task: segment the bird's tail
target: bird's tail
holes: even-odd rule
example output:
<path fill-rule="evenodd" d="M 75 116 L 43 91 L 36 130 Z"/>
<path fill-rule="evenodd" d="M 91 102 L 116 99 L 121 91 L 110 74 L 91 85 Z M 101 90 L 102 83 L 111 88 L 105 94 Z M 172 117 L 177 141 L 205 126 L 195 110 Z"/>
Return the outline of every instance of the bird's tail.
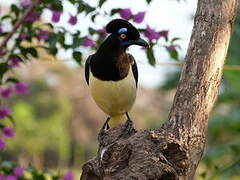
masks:
<path fill-rule="evenodd" d="M 121 114 L 119 115 L 111 116 L 111 118 L 109 122 L 110 127 L 114 127 L 120 124 L 121 124 L 125 123 L 126 119 L 125 114 Z"/>

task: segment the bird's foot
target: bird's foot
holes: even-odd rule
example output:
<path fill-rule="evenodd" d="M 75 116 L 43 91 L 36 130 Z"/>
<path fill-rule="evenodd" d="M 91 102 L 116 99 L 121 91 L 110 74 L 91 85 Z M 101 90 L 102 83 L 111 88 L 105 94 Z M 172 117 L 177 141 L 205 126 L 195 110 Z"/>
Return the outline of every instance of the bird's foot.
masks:
<path fill-rule="evenodd" d="M 136 132 L 136 131 L 133 127 L 133 122 L 128 114 L 129 113 L 126 113 L 127 119 L 127 121 L 125 122 L 121 135 L 117 138 L 120 139 L 121 137 L 125 137 L 131 135 L 131 134 Z"/>
<path fill-rule="evenodd" d="M 136 131 L 133 127 L 133 122 L 129 116 L 127 112 L 126 114 L 127 118 L 127 122 L 126 120 L 125 124 L 121 125 L 121 129 L 117 128 L 113 128 L 112 131 L 108 132 L 109 128 L 110 128 L 108 124 L 108 123 L 111 118 L 109 116 L 105 122 L 98 135 L 98 141 L 100 146 L 105 146 L 107 144 L 112 144 L 119 140 L 119 139 L 128 137 L 135 133 L 136 133 Z M 111 143 L 109 143 L 109 137 L 111 139 Z M 112 135 L 113 132 L 113 137 Z M 107 141 L 108 143 L 106 143 Z M 116 135 L 118 136 L 115 136 Z"/>
<path fill-rule="evenodd" d="M 127 136 L 133 134 L 131 133 L 136 131 L 135 130 L 133 127 L 133 121 L 131 119 L 127 119 L 126 123 L 124 124 L 124 128 L 121 135 L 119 136 L 123 137 Z"/>
<path fill-rule="evenodd" d="M 103 138 L 104 134 L 105 136 L 107 131 L 110 127 L 108 123 L 111 118 L 109 116 L 107 119 L 100 130 L 99 134 L 98 135 L 98 141 L 101 142 L 102 136 Z"/>

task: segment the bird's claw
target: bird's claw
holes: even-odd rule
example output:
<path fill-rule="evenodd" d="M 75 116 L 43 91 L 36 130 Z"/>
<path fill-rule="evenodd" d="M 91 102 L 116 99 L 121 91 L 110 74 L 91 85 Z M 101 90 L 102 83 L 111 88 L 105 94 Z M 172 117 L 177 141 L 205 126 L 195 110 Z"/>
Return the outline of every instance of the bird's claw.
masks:
<path fill-rule="evenodd" d="M 108 123 L 111 118 L 109 116 L 107 119 L 100 130 L 99 134 L 98 135 L 98 141 L 101 142 L 102 136 L 103 138 L 104 134 L 105 136 L 107 131 L 110 127 Z"/>
<path fill-rule="evenodd" d="M 127 120 L 124 125 L 124 128 L 122 132 L 118 138 L 116 139 L 120 139 L 121 137 L 125 137 L 130 135 L 134 132 L 136 132 L 134 128 L 133 127 L 133 122 L 129 116 L 127 112 L 126 114 L 127 118 Z"/>
<path fill-rule="evenodd" d="M 133 133 L 137 132 L 136 131 L 133 127 L 133 122 L 129 116 L 127 112 L 126 114 L 127 118 L 127 120 L 123 126 L 123 128 L 121 134 L 113 141 L 115 142 L 121 138 L 124 137 L 126 137 L 132 134 Z M 103 140 L 103 139 L 107 134 L 108 129 L 110 128 L 108 123 L 111 118 L 109 116 L 103 125 L 98 135 L 98 140 L 100 144 Z"/>
<path fill-rule="evenodd" d="M 127 120 L 125 124 L 124 123 L 124 128 L 121 135 L 119 136 L 124 137 L 131 134 L 134 129 L 133 126 L 133 122 L 130 118 L 128 119 Z"/>

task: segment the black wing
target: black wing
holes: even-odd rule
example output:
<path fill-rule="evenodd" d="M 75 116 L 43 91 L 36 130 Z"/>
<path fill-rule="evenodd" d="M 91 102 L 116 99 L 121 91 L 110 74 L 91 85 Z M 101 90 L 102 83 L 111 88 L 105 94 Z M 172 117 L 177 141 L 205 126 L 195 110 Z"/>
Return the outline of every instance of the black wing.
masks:
<path fill-rule="evenodd" d="M 129 56 L 130 57 L 132 70 L 136 84 L 136 88 L 138 85 L 138 68 L 136 62 L 134 58 L 130 53 Z"/>
<path fill-rule="evenodd" d="M 88 85 L 89 85 L 89 81 L 90 67 L 90 63 L 92 55 L 90 55 L 87 59 L 85 63 L 85 79 Z"/>

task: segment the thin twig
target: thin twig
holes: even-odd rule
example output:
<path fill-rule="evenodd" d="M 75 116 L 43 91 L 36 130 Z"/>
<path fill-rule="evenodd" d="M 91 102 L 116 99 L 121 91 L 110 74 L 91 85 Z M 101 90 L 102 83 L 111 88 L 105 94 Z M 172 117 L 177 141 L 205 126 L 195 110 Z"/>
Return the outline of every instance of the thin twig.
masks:
<path fill-rule="evenodd" d="M 174 63 L 162 62 L 158 62 L 157 61 L 156 66 L 169 66 L 182 67 L 184 63 Z M 240 65 L 224 65 L 224 70 L 236 71 L 240 71 Z M 138 62 L 139 65 L 147 65 L 151 66 L 146 62 L 146 63 L 144 62 Z M 64 60 L 60 60 L 66 62 L 70 61 L 74 61 L 71 59 L 66 59 Z"/>
<path fill-rule="evenodd" d="M 240 65 L 224 65 L 224 70 L 239 71 L 240 71 Z M 156 63 L 156 65 L 165 66 L 175 66 L 182 67 L 183 65 L 183 63 L 166 63 L 158 62 L 160 63 Z"/>
<path fill-rule="evenodd" d="M 8 41 L 9 41 L 12 36 L 17 30 L 23 22 L 25 18 L 29 15 L 40 2 L 42 0 L 36 0 L 31 4 L 32 5 L 28 7 L 20 19 L 18 19 L 18 21 L 14 24 L 13 28 L 6 36 L 3 40 L 0 45 L 0 49 L 3 49 L 6 45 Z"/>

